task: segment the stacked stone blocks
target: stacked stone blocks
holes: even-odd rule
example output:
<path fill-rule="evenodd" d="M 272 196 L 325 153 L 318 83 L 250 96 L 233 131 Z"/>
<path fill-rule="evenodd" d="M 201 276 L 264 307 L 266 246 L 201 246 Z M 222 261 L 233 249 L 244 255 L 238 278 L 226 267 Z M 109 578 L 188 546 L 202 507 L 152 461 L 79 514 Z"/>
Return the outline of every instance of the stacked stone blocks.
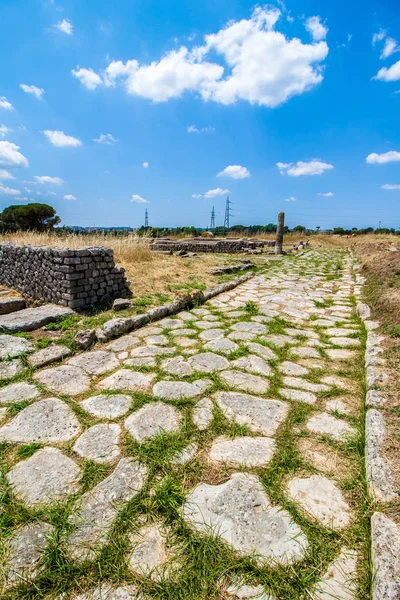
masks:
<path fill-rule="evenodd" d="M 105 247 L 85 247 L 77 249 L 24 246 L 19 246 L 9 243 L 2 243 L 0 247 L 0 283 L 17 290 L 27 298 L 50 302 L 76 309 L 83 308 L 100 303 L 105 296 L 113 298 L 130 296 L 129 283 L 126 279 L 124 268 L 115 265 L 114 261 L 113 250 Z"/>

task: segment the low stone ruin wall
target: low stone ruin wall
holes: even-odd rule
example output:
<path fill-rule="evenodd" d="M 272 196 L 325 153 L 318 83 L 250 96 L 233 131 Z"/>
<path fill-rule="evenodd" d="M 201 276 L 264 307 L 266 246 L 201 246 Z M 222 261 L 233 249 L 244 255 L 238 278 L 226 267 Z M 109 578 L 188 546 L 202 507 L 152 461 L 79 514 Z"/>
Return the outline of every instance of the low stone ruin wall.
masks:
<path fill-rule="evenodd" d="M 129 283 L 126 279 L 124 268 L 115 265 L 114 261 L 113 250 L 105 247 L 86 247 L 78 249 L 20 246 L 9 243 L 2 243 L 0 247 L 0 283 L 19 291 L 24 297 L 54 303 L 76 309 L 83 308 L 100 303 L 105 296 L 113 298 L 130 296 Z"/>
<path fill-rule="evenodd" d="M 161 251 L 167 251 L 178 252 L 183 251 L 188 252 L 227 253 L 232 254 L 245 252 L 247 250 L 263 249 L 265 247 L 274 247 L 275 241 L 269 241 L 250 239 L 220 239 L 216 240 L 204 239 L 179 240 L 155 239 L 150 246 L 150 250 Z"/>

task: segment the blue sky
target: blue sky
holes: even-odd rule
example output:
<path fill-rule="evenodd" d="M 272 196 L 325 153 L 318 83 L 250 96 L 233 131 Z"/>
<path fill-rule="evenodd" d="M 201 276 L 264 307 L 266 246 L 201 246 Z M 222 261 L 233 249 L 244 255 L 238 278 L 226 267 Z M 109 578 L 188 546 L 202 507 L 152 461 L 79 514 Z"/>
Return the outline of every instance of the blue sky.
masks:
<path fill-rule="evenodd" d="M 1 0 L 0 9 L 2 67 L 0 73 L 0 210 L 11 203 L 46 202 L 53 204 L 65 225 L 141 226 L 147 207 L 151 226 L 208 225 L 214 204 L 217 224 L 222 224 L 227 192 L 233 203 L 232 225 L 276 222 L 276 212 L 285 210 L 287 224 L 328 227 L 400 226 L 400 8 L 397 0 L 367 0 L 362 4 L 340 0 L 290 0 L 261 6 L 245 0 L 175 0 L 97 1 Z"/>

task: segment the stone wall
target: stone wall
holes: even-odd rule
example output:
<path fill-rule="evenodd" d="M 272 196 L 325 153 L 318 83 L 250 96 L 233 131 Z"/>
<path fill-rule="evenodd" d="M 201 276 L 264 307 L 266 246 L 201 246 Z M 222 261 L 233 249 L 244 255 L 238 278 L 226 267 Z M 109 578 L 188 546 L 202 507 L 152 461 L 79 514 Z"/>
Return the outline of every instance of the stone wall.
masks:
<path fill-rule="evenodd" d="M 106 295 L 113 298 L 130 296 L 129 283 L 126 279 L 124 268 L 115 265 L 114 261 L 113 250 L 105 247 L 85 247 L 78 249 L 20 246 L 9 243 L 2 243 L 0 247 L 0 283 L 17 290 L 27 298 L 51 302 L 76 309 L 98 304 Z"/>
<path fill-rule="evenodd" d="M 276 242 L 270 241 L 257 240 L 253 238 L 248 239 L 244 238 L 238 239 L 232 239 L 226 238 L 213 240 L 209 239 L 196 238 L 188 240 L 179 240 L 157 239 L 153 240 L 150 246 L 151 250 L 176 252 L 183 251 L 189 252 L 228 253 L 232 254 L 245 252 L 248 249 L 261 249 L 265 247 L 273 247 Z"/>

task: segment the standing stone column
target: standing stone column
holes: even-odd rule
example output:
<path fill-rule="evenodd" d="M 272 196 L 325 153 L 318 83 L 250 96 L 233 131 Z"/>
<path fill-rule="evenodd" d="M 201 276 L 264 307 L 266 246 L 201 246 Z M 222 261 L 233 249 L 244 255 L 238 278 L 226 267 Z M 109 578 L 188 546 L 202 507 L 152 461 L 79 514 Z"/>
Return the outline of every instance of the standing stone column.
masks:
<path fill-rule="evenodd" d="M 278 254 L 282 254 L 283 252 L 283 244 L 284 222 L 284 212 L 280 212 L 279 214 L 278 212 L 278 221 L 276 234 L 276 238 L 275 253 Z"/>

